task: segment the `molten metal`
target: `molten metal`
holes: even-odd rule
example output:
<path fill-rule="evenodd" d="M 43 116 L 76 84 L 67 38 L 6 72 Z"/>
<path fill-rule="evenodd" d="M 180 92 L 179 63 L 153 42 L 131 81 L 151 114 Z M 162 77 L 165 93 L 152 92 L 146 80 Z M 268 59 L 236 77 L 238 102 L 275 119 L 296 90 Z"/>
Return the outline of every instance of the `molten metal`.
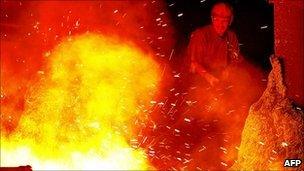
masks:
<path fill-rule="evenodd" d="M 31 164 L 33 169 L 132 169 L 151 169 L 143 150 L 130 147 L 127 139 L 135 133 L 132 125 L 135 118 L 143 118 L 143 110 L 153 97 L 158 88 L 160 73 L 158 67 L 149 54 L 145 54 L 132 44 L 123 43 L 117 38 L 110 37 L 90 33 L 70 38 L 60 43 L 50 54 L 48 70 L 41 73 L 41 79 L 33 86 L 26 98 L 25 110 L 15 131 L 7 136 L 1 135 L 1 166 L 14 166 Z"/>

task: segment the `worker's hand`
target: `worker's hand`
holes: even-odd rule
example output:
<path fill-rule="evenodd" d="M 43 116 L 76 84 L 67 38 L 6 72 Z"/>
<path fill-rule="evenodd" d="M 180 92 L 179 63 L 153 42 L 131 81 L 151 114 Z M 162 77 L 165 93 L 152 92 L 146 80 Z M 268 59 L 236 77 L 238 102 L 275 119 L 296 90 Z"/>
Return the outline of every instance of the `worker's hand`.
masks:
<path fill-rule="evenodd" d="M 194 73 L 195 72 L 197 73 L 206 79 L 207 82 L 212 86 L 213 86 L 219 82 L 219 79 L 214 76 L 206 71 L 206 70 L 196 63 L 194 62 L 192 62 L 190 66 L 190 72 Z"/>
<path fill-rule="evenodd" d="M 205 73 L 204 76 L 204 77 L 208 83 L 212 86 L 217 85 L 215 84 L 219 83 L 219 79 L 214 76 L 213 75 L 209 73 Z"/>

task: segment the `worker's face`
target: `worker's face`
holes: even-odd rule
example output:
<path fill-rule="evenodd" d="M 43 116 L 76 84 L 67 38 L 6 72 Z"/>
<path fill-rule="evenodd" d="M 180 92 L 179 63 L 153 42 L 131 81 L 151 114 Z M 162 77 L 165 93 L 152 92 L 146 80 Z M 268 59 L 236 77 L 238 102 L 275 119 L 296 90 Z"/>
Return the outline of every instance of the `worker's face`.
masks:
<path fill-rule="evenodd" d="M 232 17 L 232 13 L 230 9 L 224 5 L 217 5 L 219 6 L 215 6 L 212 11 L 212 24 L 214 29 L 219 36 L 221 36 L 227 31 L 231 21 Z"/>

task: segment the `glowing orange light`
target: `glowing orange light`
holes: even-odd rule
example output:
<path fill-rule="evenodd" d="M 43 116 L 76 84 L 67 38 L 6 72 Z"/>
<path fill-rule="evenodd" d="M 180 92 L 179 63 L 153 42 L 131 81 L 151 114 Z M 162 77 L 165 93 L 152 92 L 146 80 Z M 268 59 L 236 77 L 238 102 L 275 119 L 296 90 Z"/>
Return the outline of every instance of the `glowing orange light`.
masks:
<path fill-rule="evenodd" d="M 55 48 L 47 58 L 49 58 L 49 69 L 43 73 L 40 81 L 33 85 L 26 99 L 25 111 L 16 130 L 8 137 L 1 137 L 1 166 L 31 165 L 33 169 L 146 169 L 151 168 L 142 149 L 132 149 L 125 138 L 132 135 L 132 126 L 134 117 L 142 117 L 142 106 L 147 105 L 154 96 L 157 90 L 160 76 L 158 67 L 149 54 L 145 54 L 134 45 L 122 43 L 117 39 L 91 33 L 72 37 L 64 41 Z"/>

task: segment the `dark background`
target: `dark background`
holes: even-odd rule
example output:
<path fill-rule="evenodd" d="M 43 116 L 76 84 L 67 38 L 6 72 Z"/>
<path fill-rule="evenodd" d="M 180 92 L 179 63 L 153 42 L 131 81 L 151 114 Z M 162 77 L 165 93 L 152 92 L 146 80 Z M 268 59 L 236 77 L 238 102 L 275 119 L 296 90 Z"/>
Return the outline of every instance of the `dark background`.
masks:
<path fill-rule="evenodd" d="M 266 71 L 270 70 L 269 56 L 274 53 L 274 44 L 273 11 L 273 6 L 267 0 L 230 0 L 229 3 L 234 7 L 234 20 L 230 28 L 235 31 L 239 39 L 241 52 L 249 62 L 261 68 Z M 170 14 L 170 16 L 177 31 L 177 42 L 175 46 L 176 52 L 180 54 L 183 53 L 189 41 L 189 37 L 192 31 L 199 27 L 206 25 L 210 23 L 210 11 L 213 4 L 219 1 L 211 0 L 166 0 Z M 182 12 L 183 16 L 177 16 Z"/>

